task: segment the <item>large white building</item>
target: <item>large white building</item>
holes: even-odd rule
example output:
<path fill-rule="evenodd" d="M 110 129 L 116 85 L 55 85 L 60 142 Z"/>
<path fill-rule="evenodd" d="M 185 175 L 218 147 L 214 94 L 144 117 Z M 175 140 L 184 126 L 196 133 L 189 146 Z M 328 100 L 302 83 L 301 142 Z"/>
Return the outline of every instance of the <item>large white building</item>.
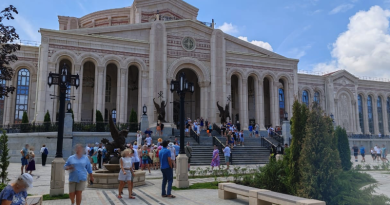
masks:
<path fill-rule="evenodd" d="M 259 123 L 263 130 L 268 126 L 280 126 L 284 112 L 292 113 L 292 104 L 295 98 L 309 105 L 316 100 L 328 115 L 333 114 L 337 125 L 345 127 L 349 133 L 389 134 L 390 126 L 390 83 L 359 79 L 346 71 L 339 71 L 323 75 L 298 74 L 298 60 L 285 57 L 239 39 L 214 28 L 213 23 L 202 22 L 197 19 L 198 9 L 181 0 L 134 0 L 133 5 L 129 7 L 99 11 L 80 17 L 58 16 L 59 30 L 40 29 L 41 43 L 39 47 L 23 46 L 17 54 L 20 59 L 12 65 L 16 72 L 15 77 L 8 84 L 16 86 L 16 92 L 2 102 L 4 109 L 0 118 L 2 124 L 13 124 L 21 121 L 23 111 L 27 111 L 30 121 L 42 122 L 47 111 L 52 115 L 52 121 L 56 120 L 59 104 L 56 99 L 52 100 L 50 94 L 58 94 L 58 86 L 49 87 L 46 82 L 49 72 L 58 72 L 65 62 L 69 67 L 69 72 L 80 75 L 82 85 L 76 90 L 73 86 L 70 92 L 76 99 L 72 101 L 75 121 L 95 121 L 95 110 L 101 111 L 106 119 L 109 114 L 113 115 L 117 122 L 127 122 L 133 108 L 139 116 L 144 103 L 148 108 L 148 116 L 152 127 L 157 119 L 153 98 L 160 105 L 158 94 L 162 90 L 163 98 L 167 103 L 165 120 L 170 123 L 176 122 L 178 115 L 178 96 L 169 91 L 170 81 L 176 78 L 180 72 L 184 71 L 189 80 L 195 83 L 195 91 L 193 95 L 186 95 L 186 117 L 196 118 L 202 117 L 216 123 L 220 123 L 219 112 L 216 103 L 225 106 L 230 95 L 230 110 L 233 120 L 239 119 L 244 129 L 253 121 Z"/>

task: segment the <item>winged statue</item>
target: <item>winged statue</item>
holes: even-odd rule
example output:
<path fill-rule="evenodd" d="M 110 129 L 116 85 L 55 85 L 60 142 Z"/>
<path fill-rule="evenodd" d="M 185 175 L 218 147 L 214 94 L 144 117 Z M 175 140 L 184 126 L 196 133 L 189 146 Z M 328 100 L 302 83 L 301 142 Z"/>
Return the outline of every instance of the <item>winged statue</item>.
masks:
<path fill-rule="evenodd" d="M 166 105 L 165 101 L 162 101 L 160 106 L 159 104 L 155 102 L 155 98 L 154 97 L 153 101 L 158 114 L 158 120 L 162 121 L 160 122 L 165 122 L 165 109 Z"/>
<path fill-rule="evenodd" d="M 221 118 L 221 123 L 225 123 L 228 116 L 230 118 L 229 108 L 229 104 L 230 103 L 226 104 L 225 109 L 221 106 L 219 105 L 219 101 L 217 101 L 217 106 L 219 110 L 220 114 L 219 115 Z"/>
<path fill-rule="evenodd" d="M 117 128 L 114 123 L 111 115 L 109 115 L 109 123 L 111 135 L 113 139 L 114 140 L 110 142 L 108 139 L 104 138 L 101 141 L 105 146 L 107 150 L 107 152 L 112 154 L 114 153 L 114 149 L 119 148 L 123 151 L 124 149 L 125 151 L 125 146 L 126 142 L 125 137 L 126 139 L 129 132 L 128 130 L 124 129 L 120 131 Z M 119 164 L 119 159 L 118 162 Z"/>

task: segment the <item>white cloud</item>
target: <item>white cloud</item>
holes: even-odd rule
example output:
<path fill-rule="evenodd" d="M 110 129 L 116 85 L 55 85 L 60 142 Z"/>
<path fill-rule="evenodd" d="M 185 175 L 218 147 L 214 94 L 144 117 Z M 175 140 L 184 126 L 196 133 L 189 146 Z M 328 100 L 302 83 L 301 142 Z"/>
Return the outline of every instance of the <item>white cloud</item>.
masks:
<path fill-rule="evenodd" d="M 331 15 L 343 12 L 345 12 L 353 8 L 355 6 L 352 4 L 344 4 L 340 5 L 336 7 L 328 13 Z"/>
<path fill-rule="evenodd" d="M 26 19 L 19 14 L 18 15 L 14 15 L 15 19 L 14 19 L 16 23 L 15 27 L 17 32 L 19 31 L 17 30 L 21 30 L 27 34 L 27 36 L 31 39 L 20 39 L 23 40 L 36 41 L 40 42 L 41 41 L 41 37 L 39 33 L 37 28 L 33 28 L 32 24 Z"/>
<path fill-rule="evenodd" d="M 314 67 L 314 71 L 330 71 L 338 69 L 345 69 L 358 76 L 368 76 L 390 78 L 390 74 L 389 70 L 390 66 L 390 43 L 389 24 L 390 12 L 389 10 L 385 10 L 378 6 L 372 6 L 369 11 L 360 11 L 350 18 L 350 22 L 348 26 L 348 30 L 342 33 L 333 44 L 333 49 L 331 53 L 333 59 L 331 62 L 318 64 Z"/>
<path fill-rule="evenodd" d="M 253 44 L 259 47 L 261 47 L 270 51 L 273 51 L 272 47 L 268 42 L 258 41 L 256 40 L 248 41 L 248 38 L 247 37 L 239 36 L 238 38 L 245 41 Z"/>
<path fill-rule="evenodd" d="M 229 34 L 233 34 L 238 33 L 238 30 L 236 26 L 235 26 L 231 23 L 224 22 L 223 25 L 222 25 L 216 28 L 222 30 L 224 32 Z"/>
<path fill-rule="evenodd" d="M 310 44 L 302 47 L 296 48 L 291 49 L 288 53 L 288 56 L 292 58 L 299 59 L 305 56 L 306 55 L 306 51 L 311 48 L 311 45 Z"/>

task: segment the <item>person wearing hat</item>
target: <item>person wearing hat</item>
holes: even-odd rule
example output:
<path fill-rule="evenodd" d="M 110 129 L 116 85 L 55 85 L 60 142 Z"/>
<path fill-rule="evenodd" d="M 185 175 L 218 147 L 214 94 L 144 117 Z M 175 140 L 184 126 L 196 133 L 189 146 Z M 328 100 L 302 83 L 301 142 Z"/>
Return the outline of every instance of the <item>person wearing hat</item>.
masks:
<path fill-rule="evenodd" d="M 27 173 L 23 173 L 25 174 L 20 175 L 17 180 L 4 188 L 0 194 L 0 204 L 17 205 L 22 204 L 26 204 L 27 193 L 27 189 L 32 187 L 33 179 L 31 175 Z"/>
<path fill-rule="evenodd" d="M 153 166 L 154 168 L 152 169 L 156 170 L 159 169 L 159 153 L 158 146 L 156 145 L 154 145 L 153 154 Z"/>
<path fill-rule="evenodd" d="M 172 168 L 176 168 L 175 162 L 176 156 L 176 151 L 174 147 L 172 142 L 171 141 L 168 145 L 168 148 L 166 149 L 170 150 L 171 154 L 171 156 Z"/>

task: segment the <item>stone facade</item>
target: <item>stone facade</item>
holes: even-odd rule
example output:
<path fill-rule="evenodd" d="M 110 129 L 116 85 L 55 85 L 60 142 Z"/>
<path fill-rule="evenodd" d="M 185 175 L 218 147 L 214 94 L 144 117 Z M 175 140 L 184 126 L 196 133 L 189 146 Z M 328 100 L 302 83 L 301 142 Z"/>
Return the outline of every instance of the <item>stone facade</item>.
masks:
<path fill-rule="evenodd" d="M 217 102 L 224 107 L 230 98 L 230 112 L 234 121 L 239 120 L 245 130 L 250 123 L 257 122 L 263 131 L 269 126 L 280 126 L 284 112 L 292 113 L 292 105 L 295 98 L 310 105 L 317 100 L 328 115 L 333 114 L 337 125 L 345 127 L 349 133 L 389 134 L 390 102 L 390 91 L 389 82 L 381 82 L 362 80 L 345 71 L 339 71 L 319 76 L 298 73 L 298 60 L 285 57 L 236 38 L 214 28 L 213 24 L 197 21 L 198 9 L 180 0 L 135 0 L 132 6 L 124 8 L 99 11 L 80 18 L 59 16 L 59 30 L 40 29 L 41 45 L 37 47 L 22 46 L 22 50 L 17 53 L 19 60 L 11 66 L 16 70 L 16 76 L 8 84 L 15 85 L 19 91 L 2 101 L 3 105 L 2 124 L 11 124 L 19 122 L 20 112 L 27 111 L 30 121 L 43 122 L 45 114 L 48 110 L 55 122 L 59 105 L 56 99 L 52 100 L 50 94 L 58 94 L 58 86 L 49 87 L 46 82 L 49 72 L 59 72 L 60 67 L 66 63 L 71 73 L 80 75 L 81 85 L 78 89 L 70 88 L 70 94 L 75 96 L 76 100 L 72 101 L 75 121 L 95 121 L 95 110 L 100 110 L 106 120 L 111 113 L 117 122 L 124 123 L 128 121 L 132 108 L 136 111 L 140 121 L 143 105 L 147 106 L 150 126 L 155 126 L 157 114 L 154 108 L 153 99 L 159 102 L 158 93 L 163 92 L 163 100 L 167 101 L 166 114 L 166 121 L 170 123 L 177 122 L 178 111 L 177 104 L 178 96 L 169 91 L 169 82 L 178 76 L 178 73 L 184 71 L 190 81 L 195 83 L 195 93 L 186 95 L 186 117 L 197 118 L 202 117 L 214 123 L 220 123 Z"/>

